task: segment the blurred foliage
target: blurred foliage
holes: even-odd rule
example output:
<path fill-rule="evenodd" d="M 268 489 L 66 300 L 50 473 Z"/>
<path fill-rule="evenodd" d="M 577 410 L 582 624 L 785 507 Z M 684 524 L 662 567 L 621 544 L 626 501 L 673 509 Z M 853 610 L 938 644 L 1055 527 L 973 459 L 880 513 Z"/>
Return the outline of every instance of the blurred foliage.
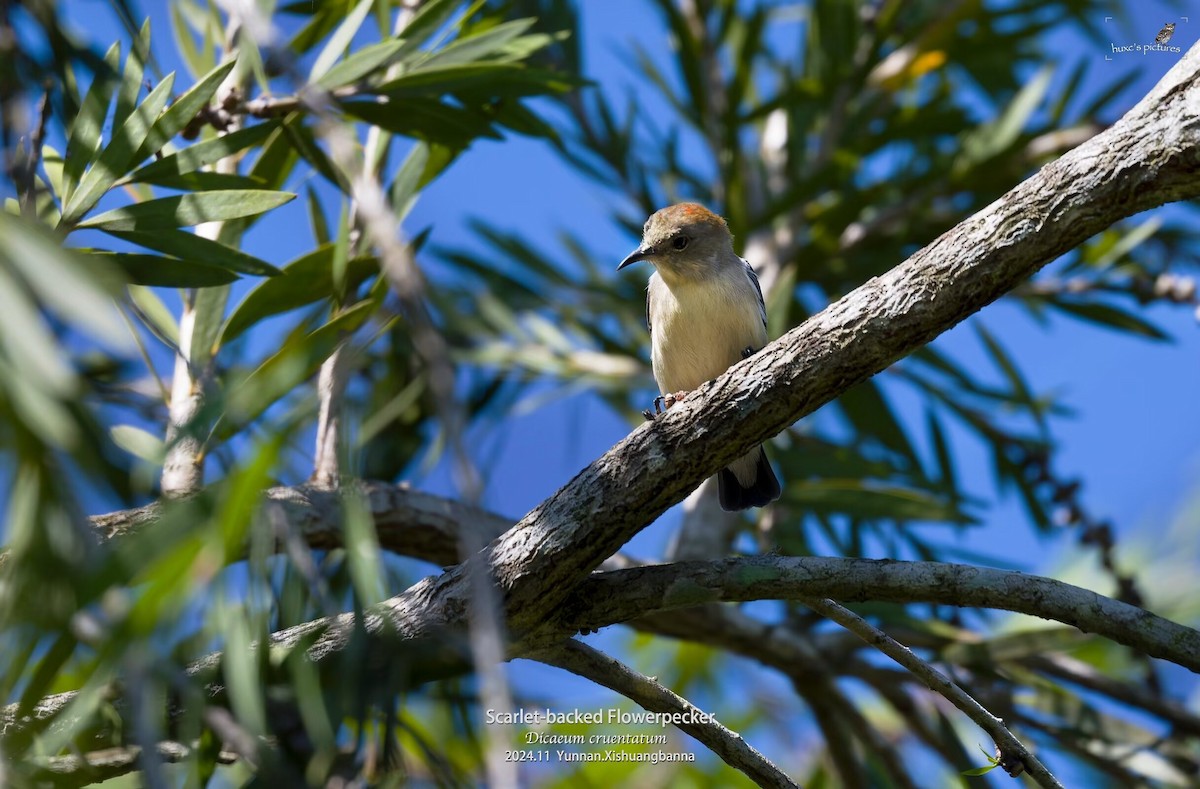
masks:
<path fill-rule="evenodd" d="M 627 51 L 638 93 L 623 97 L 589 84 L 576 5 L 560 0 L 394 3 L 383 0 L 303 0 L 232 22 L 217 3 L 182 0 L 152 30 L 126 1 L 107 4 L 129 39 L 100 52 L 66 25 L 66 3 L 0 5 L 11 57 L 0 58 L 4 161 L 12 195 L 0 216 L 0 453 L 8 545 L 0 566 L 0 687 L 24 716 L 48 693 L 80 691 L 68 708 L 4 740 L 0 779 L 14 785 L 100 781 L 100 771 L 51 780 L 52 759 L 118 742 L 146 749 L 168 736 L 193 750 L 179 768 L 146 756 L 138 763 L 151 786 L 169 769 L 184 784 L 322 785 L 343 776 L 455 786 L 475 781 L 482 754 L 475 683 L 461 678 L 418 688 L 374 686 L 355 647 L 318 673 L 298 646 L 281 652 L 248 649 L 283 628 L 370 605 L 408 585 L 409 570 L 382 551 L 362 500 L 345 496 L 347 550 L 314 554 L 257 496 L 272 483 L 302 481 L 312 468 L 308 442 L 318 403 L 312 378 L 339 346 L 349 348 L 347 463 L 358 477 L 397 480 L 434 461 L 448 444 L 425 364 L 359 227 L 353 176 L 329 149 L 329 125 L 354 134 L 357 162 L 381 181 L 390 209 L 403 220 L 421 192 L 477 140 L 531 134 L 614 198 L 612 221 L 635 235 L 646 215 L 677 199 L 699 200 L 724 214 L 765 285 L 774 336 L 881 273 L 1116 117 L 1125 75 L 1100 94 L 1082 95 L 1089 64 L 1045 51 L 1044 34 L 1068 25 L 1097 40 L 1100 19 L 1121 9 L 1101 0 L 915 2 L 651 0 L 670 48 Z M 805 554 L 989 561 L 961 550 L 956 536 L 983 519 L 997 498 L 960 474 L 950 435 L 966 430 L 990 456 L 998 488 L 1019 495 L 1034 528 L 1052 536 L 1068 526 L 1098 552 L 1114 594 L 1135 603 L 1163 597 L 1154 577 L 1130 577 L 1116 566 L 1112 526 L 1087 511 L 1077 484 L 1056 469 L 1054 423 L 1069 405 L 1035 388 L 1002 338 L 976 317 L 978 359 L 960 359 L 934 343 L 777 438 L 772 449 L 788 488 L 764 522 L 742 521 L 743 546 Z M 424 232 L 403 243 L 452 272 L 426 297 L 454 356 L 464 410 L 472 423 L 496 424 L 533 399 L 589 391 L 634 421 L 650 390 L 640 278 L 613 276 L 614 254 L 564 230 L 554 251 L 480 219 L 473 249 L 426 249 Z M 1157 672 L 1122 648 L 1069 631 L 924 606 L 861 605 L 860 610 L 925 655 L 954 666 L 955 679 L 1026 736 L 1088 774 L 1090 786 L 1184 785 L 1200 772 L 1194 713 L 1166 714 Z M 986 768 L 969 731 L 912 682 L 795 606 L 779 606 L 785 622 L 814 643 L 838 679 L 836 710 L 778 749 L 782 766 L 806 786 L 910 785 L 885 769 L 884 750 L 919 748 L 924 775 Z M 1008 298 L 1039 320 L 1050 311 L 1152 341 L 1166 338 L 1138 309 L 1151 301 L 1195 305 L 1196 229 L 1157 213 L 1104 231 Z M 154 497 L 167 451 L 168 374 L 181 345 L 208 394 L 196 423 L 214 482 L 195 496 L 165 503 L 156 529 L 100 545 L 83 513 L 110 502 L 131 505 Z M 793 727 L 799 705 L 751 682 L 746 705 L 727 698 L 724 679 L 743 666 L 714 648 L 640 637 L 628 644 L 632 662 L 748 736 Z M 694 765 L 593 764 L 531 773 L 548 785 L 730 785 L 745 778 L 704 756 Z M 278 216 L 312 234 L 311 246 L 279 266 L 246 252 L 246 238 Z M 222 740 L 261 743 L 253 769 L 223 767 Z M 188 77 L 162 73 L 155 57 L 168 24 Z M 899 394 L 920 398 L 925 421 L 902 422 L 894 405 Z M 225 658 L 185 672 L 195 659 L 220 650 Z M 813 706 L 812 688 L 793 681 L 799 697 Z M 211 238 L 186 229 L 220 222 Z"/>

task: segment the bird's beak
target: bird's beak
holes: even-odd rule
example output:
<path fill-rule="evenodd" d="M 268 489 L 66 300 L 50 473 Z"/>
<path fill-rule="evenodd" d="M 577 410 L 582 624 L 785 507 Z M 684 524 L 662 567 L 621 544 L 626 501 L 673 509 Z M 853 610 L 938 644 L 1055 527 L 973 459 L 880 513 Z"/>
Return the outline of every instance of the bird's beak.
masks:
<path fill-rule="evenodd" d="M 617 267 L 618 271 L 632 264 L 643 260 L 652 255 L 656 254 L 657 250 L 650 246 L 643 244 L 625 258 Z"/>

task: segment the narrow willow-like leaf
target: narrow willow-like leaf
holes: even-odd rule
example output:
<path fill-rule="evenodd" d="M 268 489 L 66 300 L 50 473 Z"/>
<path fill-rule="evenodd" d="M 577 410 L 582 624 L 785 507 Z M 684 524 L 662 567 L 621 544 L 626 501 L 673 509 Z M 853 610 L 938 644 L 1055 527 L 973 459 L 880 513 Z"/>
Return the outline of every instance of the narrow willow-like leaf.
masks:
<path fill-rule="evenodd" d="M 120 44 L 112 45 L 105 55 L 104 62 L 110 73 L 97 73 L 71 126 L 65 156 L 61 196 L 64 203 L 69 200 L 87 165 L 92 162 L 99 148 L 102 129 L 116 83 L 114 76 L 120 57 Z"/>
<path fill-rule="evenodd" d="M 214 431 L 222 441 L 259 416 L 275 402 L 294 390 L 301 383 L 313 376 L 347 333 L 353 332 L 375 312 L 379 302 L 373 299 L 363 301 L 339 313 L 328 322 L 312 332 L 289 340 L 282 349 L 267 359 L 238 385 L 229 395 L 229 417 Z"/>
<path fill-rule="evenodd" d="M 477 138 L 499 139 L 501 135 L 493 128 L 490 118 L 433 100 L 412 98 L 407 100 L 385 103 L 370 101 L 346 101 L 341 104 L 346 112 L 367 122 L 397 134 L 459 147 L 464 147 Z"/>
<path fill-rule="evenodd" d="M 315 61 L 309 75 L 309 82 L 317 82 L 330 70 L 346 50 L 359 30 L 370 11 L 374 0 L 361 0 L 356 6 L 346 17 L 334 32 L 330 39 Z"/>
<path fill-rule="evenodd" d="M 68 202 L 63 214 L 63 222 L 74 223 L 95 205 L 104 194 L 127 170 L 135 162 L 134 155 L 145 140 L 152 125 L 168 99 L 175 75 L 171 74 L 164 79 L 138 108 L 131 113 L 129 117 L 82 179 L 78 188 Z"/>
<path fill-rule="evenodd" d="M 517 63 L 467 63 L 429 68 L 423 65 L 374 88 L 370 92 L 390 95 L 394 97 L 411 96 L 435 96 L 442 93 L 474 88 L 489 95 L 526 96 L 567 91 L 584 83 L 583 81 L 555 71 L 529 68 Z"/>
<path fill-rule="evenodd" d="M 168 107 L 156 121 L 134 160 L 141 161 L 160 149 L 186 127 L 189 122 L 208 104 L 226 77 L 235 65 L 236 61 L 230 61 L 219 66 L 209 73 Z"/>
<path fill-rule="evenodd" d="M 0 261 L 6 261 L 19 273 L 26 285 L 17 290 L 22 294 L 30 288 L 46 308 L 64 322 L 77 326 L 96 340 L 116 349 L 129 348 L 128 332 L 112 300 L 119 287 L 115 272 L 104 266 L 87 265 L 73 250 L 63 248 L 58 240 L 42 229 L 5 214 L 0 214 Z"/>
<path fill-rule="evenodd" d="M 136 170 L 128 177 L 128 181 L 158 183 L 164 178 L 190 173 L 264 141 L 278 126 L 277 122 L 270 121 L 243 128 L 207 141 L 197 143 L 148 164 Z"/>
<path fill-rule="evenodd" d="M 426 69 L 439 68 L 478 61 L 494 55 L 531 28 L 536 20 L 531 18 L 516 20 L 498 25 L 484 32 L 458 40 L 420 62 L 414 69 Z"/>
<path fill-rule="evenodd" d="M 153 463 L 161 463 L 164 453 L 164 443 L 162 439 L 142 428 L 132 425 L 114 425 L 109 429 L 110 435 L 116 445 L 138 458 Z"/>
<path fill-rule="evenodd" d="M 1045 302 L 1050 306 L 1075 317 L 1104 327 L 1161 341 L 1171 340 L 1169 335 L 1153 323 L 1119 307 L 1099 302 L 1072 301 L 1063 299 L 1054 299 Z"/>
<path fill-rule="evenodd" d="M 63 180 L 64 162 L 63 155 L 52 146 L 44 145 L 42 149 L 42 163 L 48 179 L 48 183 L 54 195 L 63 197 Z"/>
<path fill-rule="evenodd" d="M 189 226 L 211 221 L 220 221 L 256 215 L 284 204 L 295 198 L 293 193 L 264 190 L 226 190 L 222 191 L 195 193 L 161 198 L 108 211 L 83 222 L 78 226 L 114 231 L 141 231 L 167 229 Z"/>
<path fill-rule="evenodd" d="M 130 285 L 128 289 L 129 298 L 137 308 L 134 314 L 151 332 L 170 343 L 177 345 L 179 341 L 179 329 L 174 316 L 164 303 L 153 290 L 142 286 Z"/>
<path fill-rule="evenodd" d="M 87 257 L 121 269 L 131 284 L 148 286 L 188 288 L 196 288 L 227 284 L 237 279 L 237 275 L 227 269 L 196 260 L 189 260 L 149 254 L 100 251 L 90 251 Z"/>
<path fill-rule="evenodd" d="M 310 184 L 306 191 L 309 216 L 313 231 L 315 241 L 318 247 L 324 245 L 329 242 L 329 230 L 323 207 L 316 191 Z"/>
<path fill-rule="evenodd" d="M 110 231 L 113 236 L 150 249 L 180 258 L 204 261 L 211 265 L 237 272 L 260 276 L 274 276 L 281 273 L 280 269 L 252 255 L 196 234 L 180 230 L 151 232 L 132 232 Z"/>
<path fill-rule="evenodd" d="M 334 292 L 332 267 L 335 254 L 334 245 L 327 244 L 285 265 L 282 275 L 264 281 L 251 291 L 232 313 L 221 334 L 221 344 L 225 345 L 235 339 L 256 323 L 268 317 L 307 305 L 331 296 Z M 373 257 L 357 257 L 348 262 L 346 277 L 347 292 L 351 292 L 374 273 L 378 273 L 378 263 Z"/>
<path fill-rule="evenodd" d="M 145 63 L 150 50 L 150 21 L 146 18 L 136 39 L 132 44 L 122 75 L 113 116 L 113 128 L 120 128 L 126 121 L 138 103 L 137 99 L 142 89 Z"/>
<path fill-rule="evenodd" d="M 337 63 L 315 82 L 321 87 L 328 90 L 351 84 L 388 65 L 407 43 L 399 39 L 390 39 L 367 47 L 354 53 Z"/>

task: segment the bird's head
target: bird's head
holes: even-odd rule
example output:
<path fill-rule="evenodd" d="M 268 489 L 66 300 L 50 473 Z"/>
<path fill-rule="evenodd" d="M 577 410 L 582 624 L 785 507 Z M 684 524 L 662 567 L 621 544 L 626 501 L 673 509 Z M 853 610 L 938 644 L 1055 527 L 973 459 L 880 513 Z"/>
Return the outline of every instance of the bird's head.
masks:
<path fill-rule="evenodd" d="M 617 270 L 645 259 L 667 275 L 698 276 L 730 260 L 737 260 L 732 248 L 732 237 L 724 219 L 697 203 L 681 203 L 658 210 L 646 221 L 640 246 L 622 261 Z"/>

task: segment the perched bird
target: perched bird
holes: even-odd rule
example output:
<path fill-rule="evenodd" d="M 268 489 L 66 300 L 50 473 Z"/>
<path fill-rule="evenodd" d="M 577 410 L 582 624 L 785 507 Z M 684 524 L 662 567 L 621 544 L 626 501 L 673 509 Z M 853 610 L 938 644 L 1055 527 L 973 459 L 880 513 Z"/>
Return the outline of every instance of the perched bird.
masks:
<path fill-rule="evenodd" d="M 760 284 L 751 266 L 733 251 L 733 239 L 724 220 L 699 204 L 683 203 L 658 210 L 645 223 L 641 245 L 620 263 L 618 270 L 645 259 L 657 269 L 648 281 L 647 322 L 651 334 L 653 374 L 668 406 L 686 396 L 687 392 L 720 375 L 735 363 L 761 349 L 767 343 L 766 312 Z M 721 508 L 730 511 L 763 506 L 779 497 L 780 486 L 761 445 L 717 473 Z"/>
<path fill-rule="evenodd" d="M 1157 35 L 1155 39 L 1156 44 L 1161 45 L 1166 45 L 1172 38 L 1175 28 L 1175 23 L 1169 22 L 1164 25 Z"/>

